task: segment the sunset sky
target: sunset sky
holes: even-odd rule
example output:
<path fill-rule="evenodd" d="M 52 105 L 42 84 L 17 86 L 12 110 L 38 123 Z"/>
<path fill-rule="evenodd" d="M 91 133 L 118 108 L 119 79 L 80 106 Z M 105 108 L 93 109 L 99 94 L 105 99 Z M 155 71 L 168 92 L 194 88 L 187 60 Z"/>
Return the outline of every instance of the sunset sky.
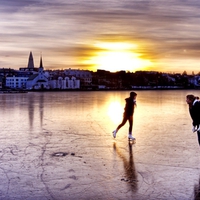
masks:
<path fill-rule="evenodd" d="M 139 70 L 144 70 L 166 72 L 170 73 L 187 71 L 189 73 L 200 73 L 200 0 L 90 0 L 0 0 L 0 68 L 7 68 L 18 69 L 21 67 L 27 67 L 29 52 L 33 53 L 35 67 L 39 67 L 40 56 L 42 55 L 43 61 L 43 65 L 45 69 L 84 69 L 94 71 L 101 69 L 112 71 L 117 71 L 124 70 L 133 72 Z"/>

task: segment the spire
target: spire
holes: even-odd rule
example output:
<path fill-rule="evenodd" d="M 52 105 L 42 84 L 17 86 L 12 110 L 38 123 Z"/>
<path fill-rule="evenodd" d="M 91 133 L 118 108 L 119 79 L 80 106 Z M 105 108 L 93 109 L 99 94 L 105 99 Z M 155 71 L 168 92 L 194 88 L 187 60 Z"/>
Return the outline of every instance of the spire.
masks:
<path fill-rule="evenodd" d="M 33 69 L 34 68 L 34 64 L 32 52 L 30 52 L 28 63 L 28 67 L 26 68 Z"/>
<path fill-rule="evenodd" d="M 38 68 L 43 68 L 42 55 L 40 58 L 40 67 Z"/>

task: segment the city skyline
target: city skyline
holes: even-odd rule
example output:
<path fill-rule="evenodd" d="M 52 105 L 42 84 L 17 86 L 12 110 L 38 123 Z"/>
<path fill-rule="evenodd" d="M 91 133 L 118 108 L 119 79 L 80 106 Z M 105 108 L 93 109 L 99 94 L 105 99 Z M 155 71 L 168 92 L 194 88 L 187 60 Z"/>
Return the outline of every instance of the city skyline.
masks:
<path fill-rule="evenodd" d="M 51 3 L 45 0 L 19 1 L 8 0 L 0 0 L 0 25 L 1 29 L 0 62 L 0 68 L 9 68 L 18 69 L 22 67 L 27 67 L 29 53 L 32 52 L 34 57 L 35 67 L 39 67 L 39 59 L 42 54 L 44 67 L 46 70 L 63 69 L 69 68 L 95 71 L 99 69 L 110 71 L 118 71 L 122 70 L 134 72 L 140 70 L 145 70 L 165 72 L 181 72 L 185 71 L 198 73 L 200 70 L 200 60 L 199 56 L 200 50 L 199 36 L 200 28 L 198 25 L 200 17 L 200 2 L 193 0 L 189 1 L 185 0 L 156 1 L 133 1 L 129 0 L 121 1 L 116 0 L 108 1 L 103 0 L 99 1 L 77 0 L 73 0 L 73 2 L 66 2 L 62 0 L 56 0 Z"/>

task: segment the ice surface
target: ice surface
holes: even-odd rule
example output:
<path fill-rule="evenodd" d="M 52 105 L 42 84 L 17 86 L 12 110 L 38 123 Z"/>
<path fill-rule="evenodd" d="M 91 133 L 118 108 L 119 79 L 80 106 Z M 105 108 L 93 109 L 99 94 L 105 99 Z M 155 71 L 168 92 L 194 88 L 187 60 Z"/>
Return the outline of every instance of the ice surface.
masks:
<path fill-rule="evenodd" d="M 196 134 L 191 132 L 192 126 L 185 99 L 188 93 L 195 93 L 199 91 L 191 91 L 181 90 L 179 91 L 138 91 L 137 106 L 134 116 L 133 134 L 136 139 L 136 143 L 129 143 L 127 139 L 128 123 L 117 133 L 116 140 L 112 136 L 112 132 L 121 121 L 125 98 L 129 96 L 129 91 L 83 92 L 45 92 L 17 94 L 0 94 L 0 114 L 1 118 L 0 129 L 0 199 L 17 199 L 37 200 L 54 199 L 58 200 L 71 199 L 130 199 L 149 200 L 162 199 L 168 200 L 179 199 L 195 199 L 199 190 L 200 161 L 199 150 Z"/>

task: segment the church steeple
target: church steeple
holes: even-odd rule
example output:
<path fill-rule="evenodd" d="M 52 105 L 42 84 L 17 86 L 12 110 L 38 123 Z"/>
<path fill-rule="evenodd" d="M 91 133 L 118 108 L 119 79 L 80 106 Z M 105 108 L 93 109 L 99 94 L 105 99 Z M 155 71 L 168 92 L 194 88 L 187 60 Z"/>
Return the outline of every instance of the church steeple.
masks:
<path fill-rule="evenodd" d="M 26 68 L 33 69 L 34 69 L 34 62 L 32 52 L 30 52 L 28 63 L 28 67 Z"/>
<path fill-rule="evenodd" d="M 44 74 L 43 62 L 42 61 L 42 57 L 41 55 L 40 60 L 39 72 L 39 76 L 41 80 L 42 79 Z"/>
<path fill-rule="evenodd" d="M 40 64 L 39 68 L 43 68 L 42 55 L 40 58 Z"/>

